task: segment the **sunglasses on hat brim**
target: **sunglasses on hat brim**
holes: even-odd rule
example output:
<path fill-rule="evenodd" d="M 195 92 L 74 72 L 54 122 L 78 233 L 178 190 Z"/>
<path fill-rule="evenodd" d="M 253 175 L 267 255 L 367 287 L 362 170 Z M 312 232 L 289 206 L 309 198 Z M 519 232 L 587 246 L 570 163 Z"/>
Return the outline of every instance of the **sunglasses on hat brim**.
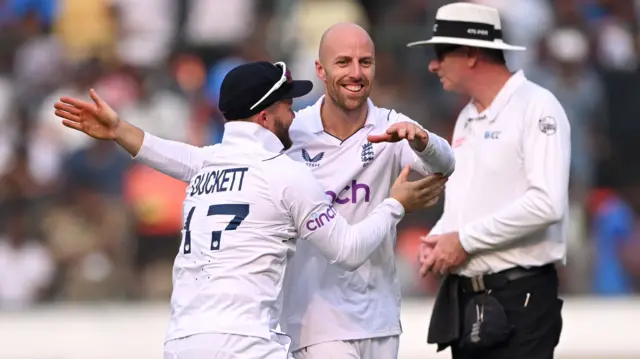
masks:
<path fill-rule="evenodd" d="M 273 64 L 282 69 L 282 76 L 263 97 L 259 100 L 249 109 L 252 110 L 257 106 L 264 101 L 273 93 L 282 87 L 286 83 L 293 83 L 292 77 L 290 73 L 287 69 L 285 62 L 278 62 Z"/>

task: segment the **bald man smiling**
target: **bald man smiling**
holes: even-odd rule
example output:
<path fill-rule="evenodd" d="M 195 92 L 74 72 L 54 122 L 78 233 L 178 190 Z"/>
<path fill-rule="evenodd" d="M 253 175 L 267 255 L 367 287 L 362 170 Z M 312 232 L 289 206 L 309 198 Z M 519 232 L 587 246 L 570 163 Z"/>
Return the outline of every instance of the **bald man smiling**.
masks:
<path fill-rule="evenodd" d="M 375 74 L 375 50 L 372 40 L 365 30 L 355 24 L 336 24 L 323 35 L 316 64 L 317 75 L 326 85 L 325 93 L 315 104 L 298 112 L 288 132 L 293 144 L 285 153 L 291 158 L 306 164 L 323 187 L 334 208 L 353 224 L 369 216 L 374 209 L 388 197 L 391 186 L 405 165 L 424 176 L 438 176 L 431 191 L 435 203 L 454 167 L 453 151 L 446 141 L 425 129 L 407 117 L 392 110 L 377 107 L 368 99 Z M 297 359 L 357 358 L 366 359 L 397 359 L 400 333 L 400 287 L 396 276 L 394 250 L 396 235 L 395 227 L 366 262 L 354 272 L 345 271 L 303 240 L 297 241 L 296 254 L 281 260 L 289 262 L 283 286 L 283 312 L 278 323 L 271 323 L 273 331 L 279 325 L 292 339 L 292 349 Z M 156 137 L 123 121 L 114 129 L 101 129 L 126 150 L 138 161 L 175 178 L 189 182 L 218 150 L 217 146 L 197 147 Z M 285 63 L 277 63 L 282 69 L 282 76 L 263 97 L 269 98 L 291 79 Z M 308 231 L 319 231 L 330 219 L 323 213 L 316 213 L 305 225 Z M 93 122 L 90 127 L 96 131 L 103 125 Z M 239 108 L 238 111 L 250 111 L 254 108 Z M 295 238 L 300 233 L 285 233 Z M 294 207 L 287 208 L 293 212 L 300 210 Z"/>
<path fill-rule="evenodd" d="M 407 117 L 392 110 L 377 107 L 368 99 L 376 70 L 374 43 L 368 33 L 356 24 L 342 23 L 330 27 L 322 37 L 315 66 L 318 78 L 325 83 L 325 94 L 313 105 L 298 112 L 290 129 L 293 146 L 286 153 L 292 158 L 306 163 L 323 186 L 338 210 L 352 223 L 365 218 L 385 197 L 403 165 L 410 164 L 419 174 L 441 176 L 442 186 L 454 168 L 453 154 L 448 142 L 428 131 Z M 366 263 L 354 272 L 347 272 L 326 260 L 317 250 L 305 243 L 298 243 L 296 254 L 292 258 L 285 276 L 283 311 L 280 322 L 282 328 L 292 339 L 295 359 L 357 358 L 366 359 L 397 359 L 400 333 L 400 288 L 396 274 L 394 251 L 396 236 L 395 229 Z"/>

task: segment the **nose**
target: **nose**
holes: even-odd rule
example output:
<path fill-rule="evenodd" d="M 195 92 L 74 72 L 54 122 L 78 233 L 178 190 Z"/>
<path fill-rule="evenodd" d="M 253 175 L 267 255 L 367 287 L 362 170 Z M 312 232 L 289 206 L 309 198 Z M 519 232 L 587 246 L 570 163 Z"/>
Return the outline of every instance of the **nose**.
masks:
<path fill-rule="evenodd" d="M 362 68 L 360 63 L 356 61 L 354 61 L 352 67 L 351 65 L 350 77 L 354 78 L 359 80 L 362 76 Z"/>
<path fill-rule="evenodd" d="M 438 60 L 434 59 L 435 60 L 431 60 L 428 67 L 430 72 L 435 73 L 438 71 L 440 64 L 440 63 Z"/>

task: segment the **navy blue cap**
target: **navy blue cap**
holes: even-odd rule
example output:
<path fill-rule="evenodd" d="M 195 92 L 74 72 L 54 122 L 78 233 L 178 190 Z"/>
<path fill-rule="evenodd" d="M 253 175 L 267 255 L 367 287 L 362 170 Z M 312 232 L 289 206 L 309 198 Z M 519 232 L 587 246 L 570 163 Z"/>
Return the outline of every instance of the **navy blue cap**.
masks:
<path fill-rule="evenodd" d="M 283 66 L 264 61 L 248 63 L 235 67 L 224 78 L 221 85 L 218 107 L 227 121 L 230 121 L 249 118 L 279 101 L 286 99 L 291 99 L 304 96 L 312 90 L 313 86 L 312 81 L 300 80 L 293 80 L 288 69 L 286 73 L 286 81 L 278 89 L 274 91 L 265 99 L 252 109 L 250 108 L 262 98 L 283 78 Z"/>

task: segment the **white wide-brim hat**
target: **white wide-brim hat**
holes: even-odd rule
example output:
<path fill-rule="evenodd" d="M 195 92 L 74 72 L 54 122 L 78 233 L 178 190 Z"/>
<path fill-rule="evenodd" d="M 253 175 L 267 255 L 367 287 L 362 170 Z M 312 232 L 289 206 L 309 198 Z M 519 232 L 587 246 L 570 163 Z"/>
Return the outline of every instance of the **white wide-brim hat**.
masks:
<path fill-rule="evenodd" d="M 494 8 L 486 6 L 468 3 L 453 3 L 439 8 L 436 14 L 435 23 L 433 27 L 433 35 L 432 39 L 413 42 L 406 45 L 409 47 L 420 45 L 439 44 L 451 44 L 465 46 L 503 50 L 522 51 L 527 49 L 525 47 L 510 45 L 506 43 L 502 40 L 502 31 L 500 17 L 498 11 Z"/>

